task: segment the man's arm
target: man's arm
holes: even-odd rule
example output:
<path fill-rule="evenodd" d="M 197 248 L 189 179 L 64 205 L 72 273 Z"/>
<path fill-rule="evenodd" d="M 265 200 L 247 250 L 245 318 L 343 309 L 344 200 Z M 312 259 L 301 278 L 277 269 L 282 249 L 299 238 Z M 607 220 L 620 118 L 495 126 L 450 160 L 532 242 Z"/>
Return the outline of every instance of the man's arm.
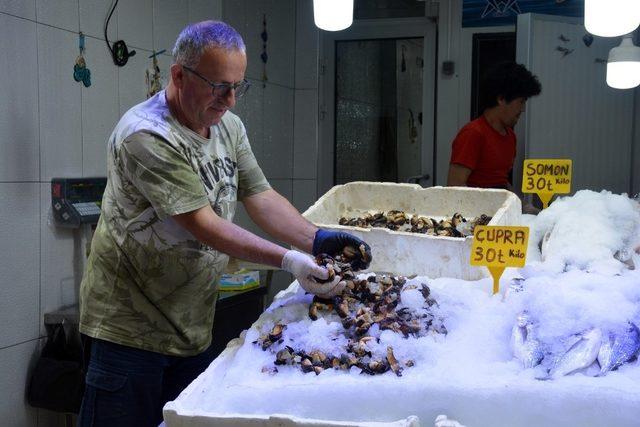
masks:
<path fill-rule="evenodd" d="M 462 166 L 458 164 L 451 163 L 449 169 L 447 183 L 448 186 L 467 186 L 467 182 L 468 178 L 472 171 L 472 170 L 466 167 Z"/>
<path fill-rule="evenodd" d="M 217 250 L 231 256 L 257 263 L 271 265 L 285 270 L 294 275 L 304 290 L 324 298 L 328 298 L 341 293 L 345 286 L 338 276 L 332 281 L 323 284 L 314 279 L 328 280 L 328 270 L 324 267 L 317 265 L 313 259 L 303 253 L 293 250 L 289 250 L 261 238 L 216 215 L 210 206 L 205 207 L 186 213 L 172 216 L 176 222 L 190 232 L 195 238 Z"/>
<path fill-rule="evenodd" d="M 314 238 L 318 228 L 301 216 L 297 209 L 291 205 L 289 201 L 274 190 L 271 189 L 246 197 L 242 201 L 251 219 L 262 229 L 272 236 L 279 240 L 292 245 L 308 253 L 312 253 L 312 249 Z"/>
<path fill-rule="evenodd" d="M 264 230 L 274 237 L 314 255 L 322 253 L 335 254 L 341 251 L 348 246 L 359 248 L 363 245 L 363 252 L 358 253 L 350 263 L 355 270 L 367 269 L 371 260 L 371 249 L 368 244 L 352 234 L 338 231 L 321 230 L 301 216 L 299 212 L 283 197 L 271 189 L 244 198 L 243 201 L 248 212 L 253 221 Z"/>
<path fill-rule="evenodd" d="M 234 257 L 252 262 L 270 265 L 281 268 L 283 257 L 287 249 L 261 238 L 246 230 L 218 216 L 209 205 L 199 209 L 172 217 L 176 222 L 190 232 L 195 238 L 217 250 Z"/>

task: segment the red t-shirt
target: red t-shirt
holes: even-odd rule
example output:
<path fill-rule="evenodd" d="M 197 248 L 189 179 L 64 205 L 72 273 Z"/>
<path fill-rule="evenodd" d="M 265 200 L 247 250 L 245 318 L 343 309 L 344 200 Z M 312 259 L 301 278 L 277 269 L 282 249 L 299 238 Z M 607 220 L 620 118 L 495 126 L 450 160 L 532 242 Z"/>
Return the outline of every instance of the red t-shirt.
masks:
<path fill-rule="evenodd" d="M 463 127 L 458 133 L 453 143 L 450 163 L 460 165 L 472 170 L 467 181 L 467 186 L 487 188 L 506 188 L 509 183 L 508 175 L 513 166 L 516 150 L 516 138 L 512 128 L 507 128 L 507 135 L 501 135 L 487 122 L 483 115 Z"/>

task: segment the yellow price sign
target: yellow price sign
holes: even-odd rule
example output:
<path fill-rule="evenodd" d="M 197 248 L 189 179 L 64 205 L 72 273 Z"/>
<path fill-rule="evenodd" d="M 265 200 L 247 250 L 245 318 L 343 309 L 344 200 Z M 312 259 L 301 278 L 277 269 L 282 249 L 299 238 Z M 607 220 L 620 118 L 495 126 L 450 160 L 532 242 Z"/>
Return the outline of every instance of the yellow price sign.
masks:
<path fill-rule="evenodd" d="M 474 237 L 472 245 L 470 265 L 475 266 L 486 266 L 489 270 L 493 278 L 493 293 L 496 294 L 499 290 L 499 280 L 506 267 L 523 267 L 525 264 L 529 233 L 529 227 L 511 226 L 476 226 L 474 229 Z"/>
<path fill-rule="evenodd" d="M 543 203 L 543 207 L 547 208 L 550 201 L 554 194 L 569 194 L 571 190 L 572 160 L 568 159 L 525 159 L 523 169 L 522 193 L 537 193 Z"/>

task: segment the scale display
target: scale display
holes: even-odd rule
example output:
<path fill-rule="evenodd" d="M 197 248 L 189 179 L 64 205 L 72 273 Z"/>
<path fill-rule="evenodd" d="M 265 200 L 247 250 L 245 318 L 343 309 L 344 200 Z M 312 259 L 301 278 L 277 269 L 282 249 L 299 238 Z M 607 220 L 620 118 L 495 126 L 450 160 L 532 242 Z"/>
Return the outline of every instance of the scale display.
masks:
<path fill-rule="evenodd" d="M 96 224 L 100 215 L 100 209 L 102 198 L 106 185 L 106 178 L 99 177 L 97 178 L 53 178 L 51 184 L 52 207 L 54 218 L 57 224 L 64 227 L 78 227 L 82 224 Z"/>

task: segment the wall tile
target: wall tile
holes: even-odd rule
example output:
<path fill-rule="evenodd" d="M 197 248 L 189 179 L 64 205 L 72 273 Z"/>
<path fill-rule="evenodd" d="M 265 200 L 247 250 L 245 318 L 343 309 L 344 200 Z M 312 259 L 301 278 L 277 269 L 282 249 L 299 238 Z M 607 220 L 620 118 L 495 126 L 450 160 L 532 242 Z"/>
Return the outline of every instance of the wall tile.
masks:
<path fill-rule="evenodd" d="M 153 0 L 153 33 L 154 37 L 153 44 L 153 48 L 157 51 L 164 49 L 171 52 L 178 35 L 188 22 L 188 0 Z"/>
<path fill-rule="evenodd" d="M 252 221 L 242 203 L 238 201 L 238 205 L 236 210 L 236 214 L 233 222 L 237 225 L 247 230 L 256 235 L 269 240 L 273 240 Z"/>
<path fill-rule="evenodd" d="M 85 58 L 92 72 L 91 79 L 93 84 L 88 88 L 82 87 L 82 132 L 83 176 L 106 176 L 106 151 L 107 141 L 115 125 L 119 119 L 118 80 L 118 68 L 112 63 L 111 58 L 104 54 L 104 41 L 90 38 L 86 42 L 87 49 Z"/>
<path fill-rule="evenodd" d="M 259 60 L 259 56 L 255 56 L 256 42 L 255 30 L 253 28 L 250 36 L 248 29 L 248 21 L 247 12 L 249 9 L 249 0 L 223 0 L 222 5 L 222 20 L 231 25 L 234 29 L 240 33 L 247 47 L 247 51 L 248 67 L 246 76 L 255 79 L 261 78 L 261 73 L 258 74 L 255 62 Z M 258 2 L 255 1 L 251 3 L 252 7 L 258 7 Z M 248 51 L 250 47 L 252 50 Z"/>
<path fill-rule="evenodd" d="M 269 179 L 291 178 L 293 170 L 293 114 L 293 100 L 294 90 L 271 84 L 267 84 L 264 93 L 264 135 L 260 163 L 265 174 Z"/>
<path fill-rule="evenodd" d="M 262 80 L 263 76 L 263 63 L 261 59 L 261 55 L 263 51 L 263 41 L 261 37 L 263 30 L 263 19 L 265 12 L 265 1 L 255 1 L 247 0 L 245 12 L 245 27 L 241 33 L 244 39 L 246 45 L 247 59 L 248 63 L 247 68 L 247 75 L 258 80 Z M 271 31 L 271 21 L 268 17 L 267 22 L 267 31 L 269 35 Z M 268 40 L 267 45 L 272 44 L 272 40 Z M 266 73 L 269 74 L 269 68 Z"/>
<path fill-rule="evenodd" d="M 285 198 L 291 202 L 293 194 L 292 189 L 292 179 L 270 179 L 269 182 L 273 189 Z"/>
<path fill-rule="evenodd" d="M 237 102 L 233 112 L 239 116 L 245 126 L 252 149 L 259 163 L 263 157 L 264 137 L 263 125 L 264 117 L 264 89 L 260 81 L 250 80 L 252 85 L 247 93 Z"/>
<path fill-rule="evenodd" d="M 35 0 L 3 0 L 0 4 L 0 12 L 4 12 L 31 20 L 35 20 L 36 14 Z"/>
<path fill-rule="evenodd" d="M 135 1 L 129 1 L 119 2 L 117 9 L 117 22 L 118 38 L 123 40 L 130 46 L 137 48 L 145 49 L 149 51 L 153 50 L 153 0 L 137 0 Z M 129 61 L 134 59 L 130 57 Z M 125 68 L 129 66 L 128 63 Z M 170 47 L 165 48 L 170 49 Z"/>
<path fill-rule="evenodd" d="M 244 31 L 245 33 L 247 19 L 246 14 L 248 0 L 222 0 L 221 13 L 222 11 L 222 20 L 236 29 L 244 38 L 245 36 Z"/>
<path fill-rule="evenodd" d="M 2 282 L 0 289 L 0 322 L 3 332 L 0 336 L 0 348 L 37 338 L 39 318 L 38 314 L 39 284 L 40 279 L 38 266 L 40 261 L 39 252 L 40 237 L 39 228 L 33 225 L 40 223 L 40 204 L 39 183 L 0 183 L 0 219 L 0 232 L 4 247 L 11 250 L 5 250 L 0 258 L 0 275 Z"/>
<path fill-rule="evenodd" d="M 319 31 L 314 22 L 313 13 L 313 5 L 312 0 L 297 0 L 296 5 L 295 51 L 295 85 L 296 89 L 303 88 L 318 88 L 318 66 L 319 44 Z"/>
<path fill-rule="evenodd" d="M 0 399 L 0 417 L 4 426 L 36 426 L 37 422 L 37 410 L 29 406 L 26 401 L 26 387 L 28 383 L 30 370 L 29 367 L 33 365 L 37 353 L 38 341 L 34 340 L 22 344 L 6 348 L 0 349 L 0 359 L 2 362 L 0 365 L 0 384 L 2 384 L 2 399 Z"/>
<path fill-rule="evenodd" d="M 104 27 L 106 19 L 111 9 L 111 1 L 99 0 L 79 0 L 80 26 L 80 30 L 86 35 L 98 38 L 104 40 Z M 112 44 L 115 41 L 118 33 L 118 13 L 121 3 L 119 2 L 110 19 L 108 29 L 108 36 Z M 106 49 L 106 44 L 103 42 L 104 53 L 108 53 Z M 132 3 L 138 3 L 136 1 Z"/>
<path fill-rule="evenodd" d="M 293 159 L 293 177 L 303 179 L 315 179 L 317 174 L 318 146 L 318 95 L 317 90 L 313 89 L 295 90 L 294 136 Z"/>
<path fill-rule="evenodd" d="M 0 74 L 7 77 L 0 82 L 0 97 L 3 101 L 0 106 L 0 181 L 37 181 L 39 177 L 39 161 L 38 157 L 39 147 L 38 120 L 38 88 L 36 84 L 38 78 L 36 32 L 36 24 L 17 17 L 0 14 L 0 51 L 5 58 L 11 58 L 11 60 L 0 61 Z"/>
<path fill-rule="evenodd" d="M 51 204 L 51 183 L 40 183 L 40 275 L 41 279 L 40 296 L 39 330 L 41 336 L 47 335 L 43 324 L 44 314 L 78 302 L 78 289 L 84 265 L 84 249 L 80 243 L 84 237 L 80 229 L 71 229 L 58 226 L 54 223 Z"/>
<path fill-rule="evenodd" d="M 317 194 L 317 188 L 316 180 L 300 180 L 294 179 L 292 187 L 292 204 L 303 214 L 310 206 L 314 204 L 318 197 Z"/>
<path fill-rule="evenodd" d="M 289 87 L 294 87 L 295 49 L 296 22 L 291 15 L 295 16 L 296 0 L 266 0 L 264 5 L 267 22 L 267 32 L 268 36 L 267 47 L 268 60 L 266 69 L 269 82 L 283 85 Z M 261 43 L 257 46 L 262 47 Z"/>
<path fill-rule="evenodd" d="M 276 241 L 254 223 L 253 223 L 242 203 L 238 202 L 234 223 L 261 237 L 271 241 Z M 291 201 L 292 197 L 292 187 L 291 180 L 283 179 L 268 180 L 272 188 L 288 200 Z"/>
<path fill-rule="evenodd" d="M 197 22 L 205 20 L 220 20 L 222 17 L 222 0 L 189 0 L 189 22 Z"/>
<path fill-rule="evenodd" d="M 78 9 L 79 5 L 78 0 L 58 0 L 54 1 L 50 0 L 36 0 L 36 18 L 39 23 L 43 23 L 52 26 L 72 31 L 79 32 L 79 18 Z"/>
<path fill-rule="evenodd" d="M 117 71 L 118 75 L 119 113 L 122 115 L 133 106 L 145 100 L 147 91 L 145 80 L 145 70 L 152 68 L 152 61 L 149 57 L 152 52 L 147 50 L 137 49 L 137 54 L 133 57 L 131 57 L 125 67 L 118 67 Z M 166 73 L 166 70 L 161 69 L 161 73 Z"/>
<path fill-rule="evenodd" d="M 38 24 L 38 66 L 40 126 L 40 179 L 46 182 L 55 176 L 73 177 L 82 175 L 81 96 L 82 83 L 74 81 L 72 76 L 74 63 L 78 54 L 77 35 L 66 31 Z M 91 69 L 91 63 L 87 66 Z"/>

